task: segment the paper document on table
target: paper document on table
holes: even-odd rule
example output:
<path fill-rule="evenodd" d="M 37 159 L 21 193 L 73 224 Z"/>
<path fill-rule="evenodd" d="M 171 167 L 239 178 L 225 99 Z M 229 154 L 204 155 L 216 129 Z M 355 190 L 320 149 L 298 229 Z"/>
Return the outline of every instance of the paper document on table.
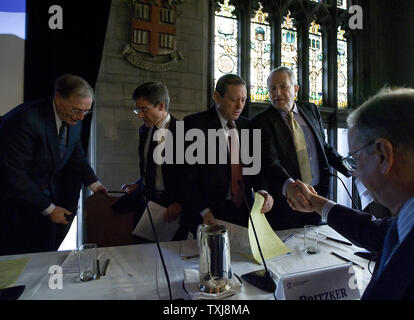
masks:
<path fill-rule="evenodd" d="M 217 225 L 223 225 L 227 228 L 230 245 L 230 250 L 234 253 L 251 254 L 250 245 L 248 239 L 248 230 L 247 228 L 224 221 L 223 220 L 215 219 Z"/>
<path fill-rule="evenodd" d="M 164 222 L 163 218 L 166 208 L 152 201 L 148 201 L 148 205 L 157 235 L 159 241 L 170 241 L 175 234 L 179 228 L 179 218 L 171 222 Z M 146 208 L 135 228 L 132 233 L 137 236 L 153 241 L 155 241 L 148 212 L 148 208 Z"/>
<path fill-rule="evenodd" d="M 256 231 L 262 252 L 265 260 L 273 258 L 290 252 L 289 248 L 283 243 L 273 230 L 267 220 L 264 214 L 260 213 L 264 200 L 263 196 L 255 192 L 255 201 L 251 211 L 251 215 Z M 226 226 L 228 231 L 231 252 L 236 253 L 241 253 L 245 255 L 258 263 L 262 263 L 260 254 L 255 237 L 252 225 L 249 218 L 248 228 L 237 225 L 224 221 L 216 219 L 217 224 Z"/>
<path fill-rule="evenodd" d="M 19 258 L 21 259 L 7 260 L 0 261 L 0 289 L 5 288 L 12 285 L 18 278 L 24 269 L 26 265 L 29 260 L 29 258 Z"/>
<path fill-rule="evenodd" d="M 264 214 L 261 213 L 261 209 L 264 202 L 264 197 L 257 193 L 255 193 L 255 199 L 254 204 L 251 210 L 251 215 L 263 256 L 265 260 L 273 258 L 281 255 L 290 252 L 289 248 L 286 246 L 276 234 L 268 222 Z M 260 254 L 255 237 L 253 228 L 249 219 L 248 229 L 248 233 L 251 251 L 254 259 L 259 263 L 263 263 L 262 262 Z"/>

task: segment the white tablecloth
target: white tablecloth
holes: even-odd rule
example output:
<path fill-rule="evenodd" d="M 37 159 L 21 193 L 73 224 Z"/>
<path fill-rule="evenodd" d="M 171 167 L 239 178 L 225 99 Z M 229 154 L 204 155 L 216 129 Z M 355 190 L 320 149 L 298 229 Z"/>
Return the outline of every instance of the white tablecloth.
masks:
<path fill-rule="evenodd" d="M 64 300 L 91 299 L 127 299 L 170 299 L 166 280 L 159 255 L 155 244 L 144 244 L 140 245 L 100 248 L 98 256 L 102 266 L 107 257 L 111 259 L 106 275 L 97 280 L 80 283 L 76 267 L 63 268 L 62 288 L 50 289 L 57 286 L 53 276 L 49 271 L 50 266 L 62 265 L 71 252 L 52 252 L 10 256 L 1 256 L 0 260 L 20 258 L 26 256 L 30 258 L 26 267 L 14 285 L 25 285 L 26 288 L 20 299 L 60 299 Z M 355 246 L 349 246 L 330 241 L 321 236 L 319 243 L 320 252 L 314 255 L 309 255 L 303 252 L 303 228 L 277 231 L 280 238 L 284 239 L 294 232 L 294 236 L 285 243 L 292 250 L 291 254 L 267 260 L 266 265 L 278 276 L 290 273 L 339 264 L 343 261 L 329 253 L 333 251 L 363 266 L 365 270 L 355 267 L 357 278 L 359 282 L 361 295 L 369 282 L 371 275 L 368 270 L 368 261 L 353 254 L 362 249 Z M 190 256 L 198 253 L 197 245 L 195 240 L 160 243 L 168 270 L 172 291 L 173 298 L 190 299 L 183 288 L 184 269 L 198 269 L 198 258 L 183 260 L 181 256 Z M 243 281 L 241 293 L 229 298 L 233 300 L 274 299 L 273 294 L 265 292 Z M 232 253 L 232 271 L 239 276 L 252 271 L 263 269 L 262 265 L 255 264 L 240 254 Z M 340 239 L 344 239 L 328 226 L 320 226 L 320 233 Z M 374 263 L 370 263 L 370 270 L 374 269 Z"/>

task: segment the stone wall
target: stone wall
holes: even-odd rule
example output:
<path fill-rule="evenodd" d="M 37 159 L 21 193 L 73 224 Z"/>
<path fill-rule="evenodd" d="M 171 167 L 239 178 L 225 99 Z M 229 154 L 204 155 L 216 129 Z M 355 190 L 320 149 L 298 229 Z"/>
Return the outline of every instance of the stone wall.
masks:
<path fill-rule="evenodd" d="M 177 48 L 181 53 L 183 57 L 169 72 L 152 72 L 139 69 L 128 62 L 122 54 L 124 46 L 130 43 L 130 34 L 131 16 L 127 1 L 113 0 L 107 31 L 103 56 L 96 88 L 96 106 L 94 115 L 95 119 L 91 137 L 91 145 L 92 163 L 95 167 L 97 175 L 103 184 L 110 190 L 119 190 L 122 184 L 135 181 L 139 177 L 138 158 L 138 128 L 144 123 L 132 112 L 133 104 L 131 96 L 134 89 L 140 84 L 147 81 L 161 81 L 166 84 L 169 89 L 171 101 L 170 110 L 175 117 L 182 119 L 185 115 L 204 110 L 207 105 L 207 78 L 206 80 L 208 50 L 207 46 L 208 26 L 208 1 L 202 0 L 185 0 L 177 8 Z"/>

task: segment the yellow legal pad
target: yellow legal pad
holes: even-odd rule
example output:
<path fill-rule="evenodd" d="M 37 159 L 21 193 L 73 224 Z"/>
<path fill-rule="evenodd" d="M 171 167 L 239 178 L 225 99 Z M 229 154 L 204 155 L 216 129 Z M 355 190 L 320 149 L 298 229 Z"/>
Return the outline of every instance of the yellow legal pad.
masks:
<path fill-rule="evenodd" d="M 273 258 L 290 252 L 289 248 L 284 244 L 276 234 L 268 222 L 264 214 L 261 213 L 261 209 L 264 202 L 264 197 L 257 193 L 255 193 L 255 199 L 254 204 L 251 210 L 251 215 L 256 231 L 263 255 L 265 260 Z M 253 257 L 256 262 L 261 263 L 261 259 L 260 254 L 255 238 L 254 232 L 249 218 L 248 231 L 249 239 L 251 251 Z"/>
<path fill-rule="evenodd" d="M 6 260 L 0 261 L 0 289 L 5 288 L 12 285 L 18 278 L 24 269 L 29 259 L 28 257 L 24 258 L 23 258 L 11 260 Z"/>

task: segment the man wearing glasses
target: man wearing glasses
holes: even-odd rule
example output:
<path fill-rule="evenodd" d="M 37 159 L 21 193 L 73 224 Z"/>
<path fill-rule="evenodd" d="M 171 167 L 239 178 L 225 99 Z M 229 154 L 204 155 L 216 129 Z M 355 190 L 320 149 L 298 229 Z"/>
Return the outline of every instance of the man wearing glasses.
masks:
<path fill-rule="evenodd" d="M 16 254 L 57 250 L 69 230 L 77 206 L 78 190 L 75 186 L 79 181 L 86 185 L 94 192 L 106 192 L 106 188 L 99 182 L 88 161 L 81 144 L 81 123 L 86 113 L 90 112 L 95 92 L 85 80 L 77 76 L 66 74 L 55 80 L 55 93 L 53 98 L 28 102 L 14 108 L 3 117 L 0 126 L 0 200 L 2 204 L 0 216 L 1 233 L 0 254 Z"/>
<path fill-rule="evenodd" d="M 165 207 L 164 220 L 166 224 L 178 219 L 181 215 L 183 210 L 183 202 L 182 198 L 184 194 L 181 187 L 182 175 L 182 166 L 175 163 L 175 142 L 177 119 L 172 116 L 169 112 L 169 104 L 170 100 L 168 90 L 166 86 L 160 82 L 147 82 L 137 87 L 134 91 L 132 96 L 135 106 L 133 111 L 144 123 L 139 129 L 139 147 L 138 145 L 140 178 L 133 183 L 124 184 L 121 189 L 129 194 L 116 202 L 113 206 L 113 210 L 117 212 L 122 212 L 133 211 L 137 212 L 136 223 L 141 216 L 146 206 L 144 194 L 148 201 L 153 201 Z M 155 161 L 157 153 L 156 149 L 160 143 L 165 143 L 165 150 L 172 148 L 173 153 L 172 161 Z M 181 240 L 186 239 L 187 234 L 181 227 L 175 235 L 172 240 Z M 144 239 L 137 237 L 136 242 L 148 242 Z M 165 154 L 165 159 L 169 156 Z M 158 137 L 157 130 L 160 135 Z"/>
<path fill-rule="evenodd" d="M 348 138 L 350 154 L 344 161 L 355 176 L 361 180 L 370 192 L 375 200 L 389 209 L 394 217 L 373 220 L 371 215 L 339 205 L 316 194 L 312 187 L 307 186 L 297 179 L 295 183 L 309 202 L 309 206 L 297 206 L 291 203 L 294 209 L 306 212 L 317 211 L 329 225 L 358 246 L 363 247 L 378 255 L 378 257 L 371 280 L 361 299 L 414 299 L 414 173 L 412 169 L 414 164 L 414 89 L 404 88 L 384 89 L 348 116 Z"/>

